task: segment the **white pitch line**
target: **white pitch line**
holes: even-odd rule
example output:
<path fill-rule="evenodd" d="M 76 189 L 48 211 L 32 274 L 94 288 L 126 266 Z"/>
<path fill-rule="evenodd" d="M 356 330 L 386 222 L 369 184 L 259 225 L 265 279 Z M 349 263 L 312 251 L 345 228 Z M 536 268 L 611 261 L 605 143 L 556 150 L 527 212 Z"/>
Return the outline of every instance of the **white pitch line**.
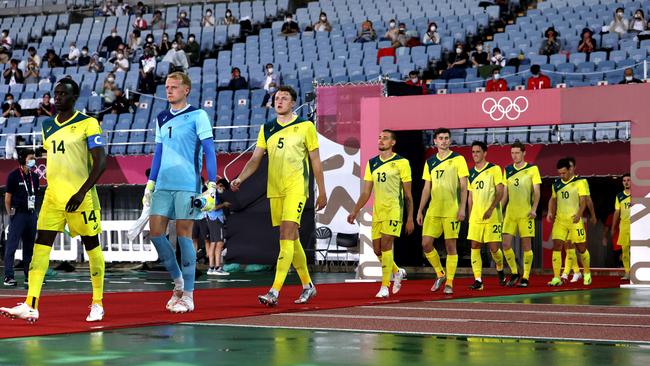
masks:
<path fill-rule="evenodd" d="M 474 312 L 497 313 L 505 313 L 512 314 L 510 313 L 533 314 L 540 314 L 540 311 L 520 310 L 512 310 L 478 309 L 456 308 L 441 308 L 419 307 L 393 306 L 359 306 L 356 308 L 383 309 L 408 310 L 441 311 L 469 311 Z M 626 314 L 604 313 L 574 312 L 556 312 L 555 315 L 575 315 L 596 316 L 600 316 L 607 317 L 605 316 L 624 317 L 650 317 L 650 314 Z"/>
<path fill-rule="evenodd" d="M 518 335 L 514 336 L 504 335 L 463 333 L 449 333 L 429 332 L 407 331 L 396 331 L 369 329 L 339 328 L 315 327 L 288 326 L 280 325 L 263 325 L 241 324 L 217 323 L 183 322 L 178 325 L 203 326 L 210 327 L 214 326 L 225 327 L 253 328 L 284 329 L 341 332 L 392 334 L 420 335 L 429 336 L 466 337 L 475 337 L 505 339 L 529 339 L 549 342 L 558 341 L 570 341 L 583 343 L 588 342 L 617 343 L 622 343 L 646 345 L 650 342 L 641 341 L 625 340 L 588 338 L 578 338 L 560 337 L 554 338 L 531 336 L 524 336 Z"/>
<path fill-rule="evenodd" d="M 536 321 L 504 320 L 480 319 L 458 319 L 440 318 L 418 317 L 384 316 L 347 315 L 343 314 L 326 314 L 304 313 L 281 313 L 277 314 L 269 314 L 272 316 L 295 317 L 302 317 L 307 318 L 312 317 L 323 318 L 360 319 L 383 320 L 414 321 L 437 322 L 468 323 L 478 322 L 485 323 L 513 323 L 551 325 L 591 326 L 603 327 L 638 328 L 650 328 L 650 325 L 605 324 L 601 323 L 559 322 Z"/>
<path fill-rule="evenodd" d="M 456 301 L 452 302 L 443 302 L 448 303 L 470 305 L 475 305 L 478 307 L 479 305 L 490 304 L 510 306 L 531 306 L 542 307 L 540 306 L 557 308 L 559 306 L 571 307 L 584 308 L 596 308 L 615 309 L 638 308 L 648 308 L 641 306 L 626 306 L 610 305 L 568 304 L 550 304 L 542 303 L 530 304 L 502 302 L 485 302 L 481 303 L 460 301 Z M 565 293 L 559 292 L 547 293 L 545 294 L 561 295 L 570 293 L 570 291 L 566 291 Z M 426 303 L 434 303 L 439 304 L 442 302 L 438 300 L 434 300 L 432 301 L 423 301 Z M 468 310 L 474 309 L 470 307 L 468 308 L 462 308 Z M 512 295 L 515 296 L 520 296 L 518 295 Z"/>
<path fill-rule="evenodd" d="M 163 285 L 167 283 L 164 282 L 144 282 L 145 285 Z"/>
<path fill-rule="evenodd" d="M 108 281 L 109 283 L 118 284 L 129 284 L 132 282 L 126 281 Z"/>
<path fill-rule="evenodd" d="M 12 295 L 10 294 L 0 294 L 0 297 L 21 297 L 25 295 L 17 294 Z"/>

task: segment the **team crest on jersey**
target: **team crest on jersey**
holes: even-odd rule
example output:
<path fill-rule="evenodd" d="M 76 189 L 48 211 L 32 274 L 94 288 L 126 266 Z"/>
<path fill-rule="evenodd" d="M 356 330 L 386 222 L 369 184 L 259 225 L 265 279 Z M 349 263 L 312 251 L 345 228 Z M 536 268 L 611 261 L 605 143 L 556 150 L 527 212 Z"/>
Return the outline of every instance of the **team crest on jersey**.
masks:
<path fill-rule="evenodd" d="M 76 128 L 76 126 L 74 125 L 72 126 L 71 127 L 71 131 L 74 132 Z"/>
<path fill-rule="evenodd" d="M 294 132 L 297 132 L 298 130 L 298 126 L 295 126 L 294 128 Z"/>
<path fill-rule="evenodd" d="M 395 161 L 394 163 L 393 161 L 391 164 L 391 167 L 395 167 L 396 165 Z"/>

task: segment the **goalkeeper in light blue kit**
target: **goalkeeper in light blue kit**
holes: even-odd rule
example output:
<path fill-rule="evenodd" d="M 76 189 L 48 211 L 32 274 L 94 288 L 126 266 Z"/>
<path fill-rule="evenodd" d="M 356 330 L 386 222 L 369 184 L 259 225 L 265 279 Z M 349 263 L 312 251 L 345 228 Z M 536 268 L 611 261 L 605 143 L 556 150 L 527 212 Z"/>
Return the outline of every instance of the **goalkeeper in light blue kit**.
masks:
<path fill-rule="evenodd" d="M 168 75 L 165 86 L 170 109 L 162 112 L 156 117 L 156 146 L 150 174 L 144 193 L 143 204 L 150 207 L 150 236 L 161 261 L 169 272 L 174 282 L 173 294 L 166 306 L 171 313 L 182 313 L 194 311 L 194 301 L 193 297 L 196 255 L 192 240 L 192 227 L 194 220 L 200 216 L 201 211 L 211 211 L 215 205 L 216 185 L 216 161 L 211 122 L 206 112 L 187 104 L 187 97 L 190 92 L 191 80 L 185 73 L 175 72 Z M 169 220 L 176 220 L 176 229 L 181 257 L 181 269 L 177 263 L 173 248 L 166 236 L 166 230 Z M 205 152 L 206 166 L 209 182 L 207 191 L 201 196 L 202 153 Z M 202 208 L 194 208 L 194 200 L 203 197 L 207 200 Z"/>

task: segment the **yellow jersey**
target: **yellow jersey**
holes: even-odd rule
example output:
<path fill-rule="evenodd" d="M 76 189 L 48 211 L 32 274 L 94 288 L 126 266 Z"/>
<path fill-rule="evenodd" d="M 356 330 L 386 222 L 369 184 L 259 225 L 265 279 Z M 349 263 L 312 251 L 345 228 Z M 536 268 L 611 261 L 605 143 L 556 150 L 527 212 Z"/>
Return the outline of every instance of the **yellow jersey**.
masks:
<path fill-rule="evenodd" d="M 446 158 L 440 159 L 438 155 L 434 155 L 426 161 L 423 172 L 423 180 L 431 182 L 431 199 L 426 214 L 427 217 L 438 217 L 455 218 L 458 212 L 460 200 L 460 194 L 459 179 L 469 176 L 467 164 L 463 156 L 455 152 L 451 152 Z"/>
<path fill-rule="evenodd" d="M 274 120 L 263 125 L 260 130 L 257 141 L 257 147 L 265 149 L 268 155 L 268 175 L 267 198 L 282 197 L 290 195 L 309 196 L 309 152 L 319 148 L 317 133 L 313 122 L 295 116 L 290 122 L 283 124 Z"/>
<path fill-rule="evenodd" d="M 557 199 L 556 217 L 556 221 L 561 221 L 567 223 L 572 223 L 573 219 L 573 216 L 578 214 L 580 203 L 580 197 L 589 196 L 589 188 L 586 179 L 576 176 L 575 176 L 566 182 L 559 178 L 555 181 L 552 187 L 552 197 Z"/>
<path fill-rule="evenodd" d="M 615 210 L 620 210 L 620 225 L 630 225 L 630 213 L 631 195 L 627 194 L 623 191 L 618 194 L 615 200 Z"/>
<path fill-rule="evenodd" d="M 408 160 L 397 154 L 393 154 L 389 159 L 384 160 L 377 156 L 369 160 L 367 164 L 364 176 L 364 180 L 373 182 L 374 195 L 373 214 L 373 221 L 376 222 L 392 220 L 401 222 L 403 217 L 404 196 L 403 187 L 403 183 L 407 182 L 411 182 L 411 170 Z"/>
<path fill-rule="evenodd" d="M 497 204 L 490 218 L 484 221 L 483 216 L 487 210 L 492 204 L 496 198 L 497 186 L 503 183 L 503 176 L 501 168 L 497 165 L 492 163 L 487 163 L 480 171 L 474 166 L 469 172 L 469 189 L 472 195 L 472 207 L 469 220 L 470 223 L 493 223 L 502 222 L 502 215 L 500 203 Z"/>
<path fill-rule="evenodd" d="M 43 121 L 42 130 L 44 148 L 47 152 L 46 173 L 47 184 L 46 199 L 49 208 L 64 210 L 69 199 L 75 194 L 88 178 L 93 166 L 92 157 L 90 153 L 91 149 L 104 145 L 101 128 L 97 120 L 76 110 L 72 117 L 65 121 L 58 121 L 58 114 Z M 99 201 L 95 187 L 89 190 L 86 196 L 92 198 L 94 210 L 100 208 Z"/>
<path fill-rule="evenodd" d="M 538 167 L 533 164 L 526 163 L 522 168 L 516 168 L 514 164 L 506 167 L 504 173 L 504 179 L 508 193 L 508 200 L 506 208 L 506 217 L 514 219 L 527 218 L 532 208 L 533 200 L 534 185 L 541 185 L 541 178 Z"/>

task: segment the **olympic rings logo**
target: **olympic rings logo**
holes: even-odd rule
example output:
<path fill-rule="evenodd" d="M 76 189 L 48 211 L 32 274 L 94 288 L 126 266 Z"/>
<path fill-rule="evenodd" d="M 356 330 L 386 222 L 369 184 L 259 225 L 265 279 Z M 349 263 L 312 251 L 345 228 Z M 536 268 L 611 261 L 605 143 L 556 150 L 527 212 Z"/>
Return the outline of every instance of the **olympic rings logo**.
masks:
<path fill-rule="evenodd" d="M 508 97 L 503 97 L 497 100 L 493 98 L 486 98 L 482 103 L 482 111 L 487 114 L 495 121 L 501 121 L 504 117 L 512 121 L 518 119 L 522 113 L 528 109 L 528 101 L 524 96 L 520 96 L 512 100 Z"/>

